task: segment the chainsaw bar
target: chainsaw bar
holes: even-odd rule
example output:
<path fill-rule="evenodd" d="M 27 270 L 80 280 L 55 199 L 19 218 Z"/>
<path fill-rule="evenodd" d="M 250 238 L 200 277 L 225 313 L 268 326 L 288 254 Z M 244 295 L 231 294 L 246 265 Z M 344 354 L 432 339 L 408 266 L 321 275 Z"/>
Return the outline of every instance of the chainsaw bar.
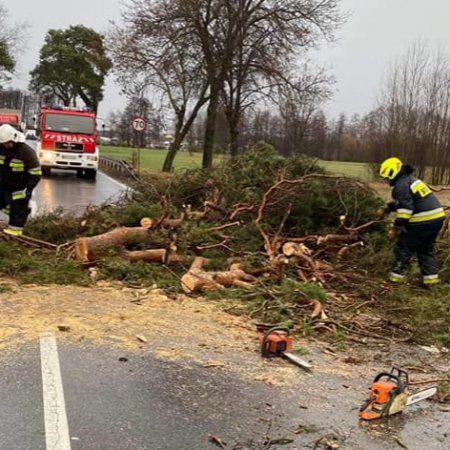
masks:
<path fill-rule="evenodd" d="M 303 369 L 307 371 L 311 371 L 312 367 L 312 365 L 306 361 L 291 353 L 289 353 L 285 352 L 281 355 L 290 361 Z"/>
<path fill-rule="evenodd" d="M 407 406 L 411 405 L 426 399 L 436 394 L 437 390 L 437 388 L 436 387 L 432 387 L 418 392 L 408 397 L 406 405 Z"/>

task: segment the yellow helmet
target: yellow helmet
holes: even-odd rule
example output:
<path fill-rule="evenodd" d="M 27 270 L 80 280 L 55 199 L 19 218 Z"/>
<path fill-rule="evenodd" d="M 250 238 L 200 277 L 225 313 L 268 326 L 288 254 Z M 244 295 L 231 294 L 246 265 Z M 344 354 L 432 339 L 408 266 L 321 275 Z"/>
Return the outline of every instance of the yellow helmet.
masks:
<path fill-rule="evenodd" d="M 383 162 L 381 165 L 379 173 L 381 177 L 391 180 L 395 179 L 400 172 L 403 164 L 399 158 L 395 157 L 391 157 Z"/>

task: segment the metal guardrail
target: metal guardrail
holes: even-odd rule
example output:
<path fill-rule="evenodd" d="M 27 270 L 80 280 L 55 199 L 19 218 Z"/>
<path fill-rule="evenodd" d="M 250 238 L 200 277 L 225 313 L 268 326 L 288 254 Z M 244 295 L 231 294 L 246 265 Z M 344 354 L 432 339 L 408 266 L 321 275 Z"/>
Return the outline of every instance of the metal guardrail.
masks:
<path fill-rule="evenodd" d="M 119 173 L 135 180 L 138 181 L 138 176 L 134 170 L 132 166 L 125 161 L 109 157 L 104 156 L 100 156 L 99 161 L 100 166 L 102 166 L 111 170 Z"/>

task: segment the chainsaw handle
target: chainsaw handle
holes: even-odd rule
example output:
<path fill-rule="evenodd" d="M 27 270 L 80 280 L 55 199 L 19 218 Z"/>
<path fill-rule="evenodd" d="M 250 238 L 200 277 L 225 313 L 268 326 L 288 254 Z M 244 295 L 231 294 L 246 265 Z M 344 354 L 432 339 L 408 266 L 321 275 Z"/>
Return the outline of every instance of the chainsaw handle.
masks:
<path fill-rule="evenodd" d="M 394 373 L 385 372 L 381 372 L 375 377 L 374 382 L 375 383 L 379 381 L 380 381 L 380 379 L 385 377 L 389 379 L 387 380 L 393 380 L 397 382 L 397 384 L 400 384 L 401 382 L 399 376 L 392 374 Z"/>
<path fill-rule="evenodd" d="M 393 367 L 390 372 L 383 372 L 379 374 L 375 377 L 374 382 L 375 383 L 379 381 L 383 378 L 387 378 L 389 380 L 393 380 L 397 383 L 398 389 L 400 392 L 406 389 L 409 383 L 409 377 L 407 372 L 399 368 Z"/>
<path fill-rule="evenodd" d="M 391 371 L 391 375 L 392 374 L 396 373 L 399 380 L 399 381 L 403 382 L 405 387 L 408 386 L 409 382 L 409 376 L 407 372 L 406 371 L 396 367 L 392 367 Z"/>

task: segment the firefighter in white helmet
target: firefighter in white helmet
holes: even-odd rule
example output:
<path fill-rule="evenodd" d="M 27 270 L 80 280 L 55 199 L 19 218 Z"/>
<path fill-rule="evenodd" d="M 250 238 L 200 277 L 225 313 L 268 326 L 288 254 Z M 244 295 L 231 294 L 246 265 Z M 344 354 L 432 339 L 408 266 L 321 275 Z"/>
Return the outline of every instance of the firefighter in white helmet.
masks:
<path fill-rule="evenodd" d="M 25 135 L 10 125 L 6 124 L 0 126 L 0 209 L 5 213 L 9 215 L 9 223 L 4 232 L 12 235 L 19 236 L 23 234 L 23 228 L 31 211 L 29 204 L 33 190 L 39 182 L 42 174 L 40 164 L 35 151 L 25 143 Z"/>

